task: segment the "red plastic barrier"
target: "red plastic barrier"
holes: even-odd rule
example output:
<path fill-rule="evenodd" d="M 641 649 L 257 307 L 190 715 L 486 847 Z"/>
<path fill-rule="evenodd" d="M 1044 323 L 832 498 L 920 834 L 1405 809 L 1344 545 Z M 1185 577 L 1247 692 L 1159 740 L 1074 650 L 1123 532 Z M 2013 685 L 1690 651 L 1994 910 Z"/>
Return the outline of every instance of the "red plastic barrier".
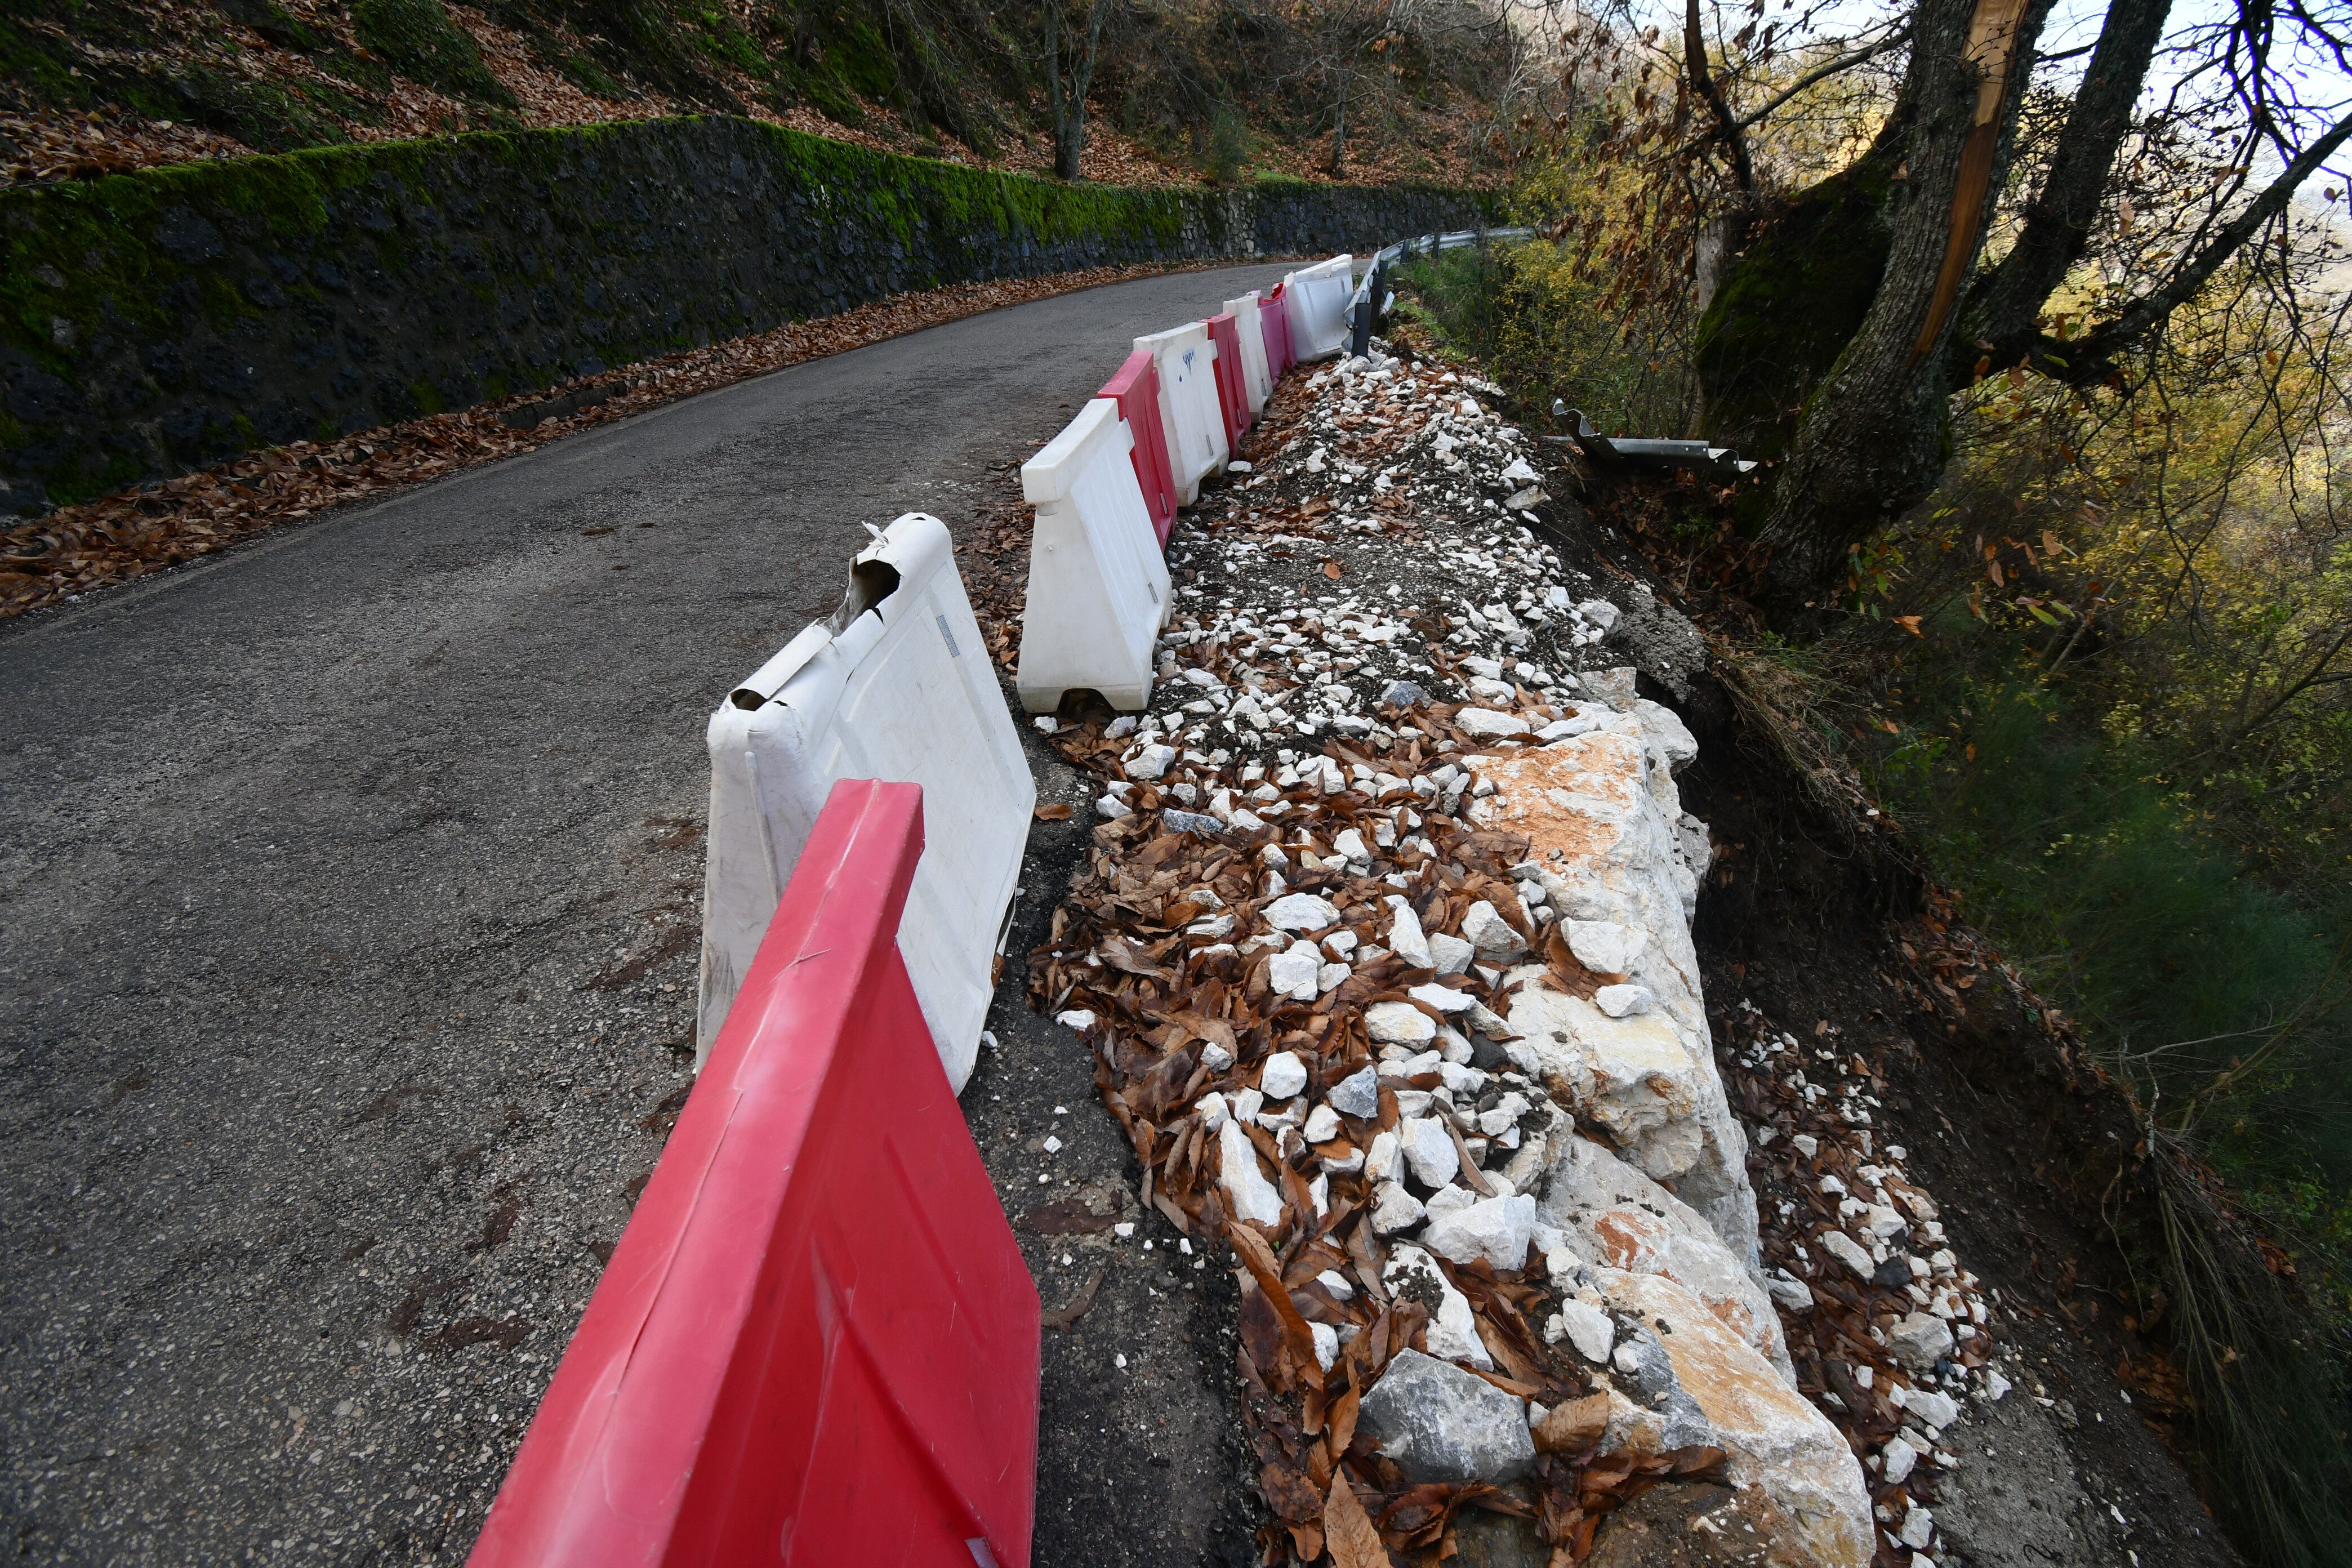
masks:
<path fill-rule="evenodd" d="M 1293 365 L 1286 305 L 1283 296 L 1283 286 L 1279 285 L 1259 302 L 1261 331 L 1267 355 L 1270 379 L 1278 380 Z"/>
<path fill-rule="evenodd" d="M 1097 395 L 1115 400 L 1133 437 L 1130 458 L 1160 543 L 1164 547 L 1170 536 L 1178 502 L 1160 410 L 1159 377 L 1151 353 L 1137 350 Z"/>
<path fill-rule="evenodd" d="M 469 1559 L 471 1568 L 677 1568 L 762 1563 L 1026 1567 L 1033 1525 L 1040 1336 L 1039 1300 L 927 1031 L 895 939 L 922 841 L 919 786 L 849 780 L 834 787 L 717 1042 L 530 1426 Z"/>
<path fill-rule="evenodd" d="M 1207 318 L 1211 340 L 1215 348 L 1214 373 L 1221 411 L 1229 449 L 1235 446 L 1251 423 L 1248 405 L 1245 369 L 1242 362 L 1236 317 L 1227 312 Z"/>

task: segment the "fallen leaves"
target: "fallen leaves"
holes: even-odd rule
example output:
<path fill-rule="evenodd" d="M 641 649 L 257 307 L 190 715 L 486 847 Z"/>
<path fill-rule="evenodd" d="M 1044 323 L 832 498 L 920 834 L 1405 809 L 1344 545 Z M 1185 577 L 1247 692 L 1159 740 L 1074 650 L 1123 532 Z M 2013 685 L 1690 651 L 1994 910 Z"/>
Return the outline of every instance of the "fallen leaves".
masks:
<path fill-rule="evenodd" d="M 1322 1516 L 1325 1542 L 1335 1568 L 1389 1568 L 1391 1560 L 1380 1534 L 1343 1473 L 1335 1471 Z"/>

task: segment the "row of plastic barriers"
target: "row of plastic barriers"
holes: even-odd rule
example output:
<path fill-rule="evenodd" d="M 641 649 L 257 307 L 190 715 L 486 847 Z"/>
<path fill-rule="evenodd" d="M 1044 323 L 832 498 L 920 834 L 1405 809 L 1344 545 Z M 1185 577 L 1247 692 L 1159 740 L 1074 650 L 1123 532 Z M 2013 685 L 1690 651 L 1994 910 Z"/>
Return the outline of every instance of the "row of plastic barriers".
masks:
<path fill-rule="evenodd" d="M 706 728 L 711 771 L 696 1084 L 530 1427 L 473 1552 L 473 1568 L 869 1563 L 1026 1568 L 1033 1513 L 1039 1355 L 1039 1300 L 955 1099 L 975 1066 L 1036 798 L 1014 721 L 939 519 L 909 512 L 856 555 L 844 600 L 727 694 Z M 1338 353 L 1347 340 L 1352 259 L 1342 255 L 1188 324 L 1143 337 L 1109 383 L 1021 472 L 1036 519 L 1017 684 L 1024 706 L 1045 710 L 1080 687 L 1129 709 L 1149 700 L 1153 643 L 1167 616 L 1171 580 L 1162 552 L 1176 514 L 1223 468 L 1290 365 Z"/>
<path fill-rule="evenodd" d="M 1024 492 L 1037 512 L 1015 686 L 1025 710 L 1053 712 L 1071 690 L 1095 690 L 1118 710 L 1139 710 L 1148 701 L 1152 678 L 1151 647 L 1170 611 L 1170 584 L 1163 555 L 1177 510 L 1197 500 L 1202 482 L 1225 468 L 1239 439 L 1264 410 L 1277 379 L 1295 363 L 1338 354 L 1348 340 L 1353 258 L 1344 255 L 1287 276 L 1270 294 L 1247 293 L 1207 319 L 1136 339 L 1129 360 L 1069 426 L 1022 468 Z"/>

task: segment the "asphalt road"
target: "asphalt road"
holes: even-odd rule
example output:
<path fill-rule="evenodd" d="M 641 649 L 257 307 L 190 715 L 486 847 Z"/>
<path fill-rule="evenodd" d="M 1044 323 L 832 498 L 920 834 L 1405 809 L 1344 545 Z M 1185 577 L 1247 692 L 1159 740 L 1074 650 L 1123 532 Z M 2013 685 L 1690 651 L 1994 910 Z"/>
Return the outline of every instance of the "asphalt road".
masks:
<path fill-rule="evenodd" d="M 460 1561 L 689 1080 L 709 710 L 733 682 L 835 598 L 865 522 L 926 509 L 961 526 L 989 464 L 1028 452 L 1124 357 L 1129 342 L 1280 274 L 1263 266 L 1151 279 L 1018 306 L 706 394 L 0 631 L 0 1555 L 65 1563 Z M 1024 1110 L 1001 1062 L 974 1080 L 994 1144 L 1019 1154 L 1052 1109 Z M 1086 1420 L 1052 1412 L 1091 1396 L 1058 1388 L 1048 1347 L 1048 1466 L 1075 1464 Z M 1208 1439 L 1216 1392 L 1189 1373 L 1179 1404 Z M 1213 1525 L 1202 1518 L 1140 1555 L 1188 1561 Z M 1040 1020 L 1019 1030 L 1037 1053 L 1052 1049 Z M 1040 1094 L 1083 1095 L 1082 1069 Z"/>

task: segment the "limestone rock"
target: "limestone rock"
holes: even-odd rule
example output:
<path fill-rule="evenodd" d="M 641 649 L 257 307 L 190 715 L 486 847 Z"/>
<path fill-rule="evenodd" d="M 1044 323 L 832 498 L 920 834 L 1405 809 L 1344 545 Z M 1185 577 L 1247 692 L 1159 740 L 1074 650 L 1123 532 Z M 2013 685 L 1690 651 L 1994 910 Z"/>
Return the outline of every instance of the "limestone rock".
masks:
<path fill-rule="evenodd" d="M 1267 1100 L 1285 1100 L 1297 1095 L 1307 1086 L 1307 1069 L 1296 1053 L 1291 1051 L 1278 1051 L 1270 1055 L 1263 1064 L 1259 1088 Z"/>
<path fill-rule="evenodd" d="M 1515 1271 L 1523 1267 L 1536 1218 L 1536 1201 L 1532 1196 L 1519 1195 L 1486 1199 L 1432 1220 L 1423 1236 L 1423 1246 L 1459 1264 L 1483 1258 L 1496 1271 Z"/>
<path fill-rule="evenodd" d="M 1433 1117 L 1414 1117 L 1404 1120 L 1399 1128 L 1402 1151 L 1412 1174 L 1424 1187 L 1438 1189 L 1447 1185 L 1461 1170 L 1459 1154 L 1443 1122 Z"/>
<path fill-rule="evenodd" d="M 1328 1106 L 1340 1115 L 1360 1120 L 1370 1120 L 1379 1114 L 1377 1068 L 1368 1066 L 1330 1087 L 1326 1098 Z"/>
<path fill-rule="evenodd" d="M 1412 1483 L 1486 1481 L 1500 1484 L 1520 1478 L 1533 1468 L 1537 1452 L 1526 1420 L 1525 1403 L 1456 1366 L 1408 1348 L 1399 1352 L 1362 1398 L 1357 1421 Z"/>
<path fill-rule="evenodd" d="M 1436 973 L 1442 976 L 1464 973 L 1468 968 L 1475 951 L 1471 943 L 1449 933 L 1433 933 L 1427 940 Z"/>
<path fill-rule="evenodd" d="M 1530 727 L 1528 721 L 1516 714 L 1478 707 L 1464 707 L 1455 713 L 1454 721 L 1464 731 L 1481 739 L 1498 739 L 1528 734 Z"/>
<path fill-rule="evenodd" d="M 1327 900 L 1310 893 L 1299 892 L 1284 895 L 1267 905 L 1264 911 L 1265 921 L 1276 929 L 1306 931 L 1323 930 L 1339 923 L 1339 913 L 1335 906 Z"/>
<path fill-rule="evenodd" d="M 1590 970 L 1603 975 L 1630 973 L 1647 939 L 1638 929 L 1614 921 L 1570 920 L 1562 921 L 1563 935 L 1574 957 Z"/>
<path fill-rule="evenodd" d="M 1937 1363 L 1953 1352 L 1955 1341 L 1950 1324 L 1931 1313 L 1916 1311 L 1900 1320 L 1888 1333 L 1888 1348 L 1901 1363 L 1916 1373 L 1933 1371 Z"/>
<path fill-rule="evenodd" d="M 1450 1283 L 1436 1262 L 1423 1249 L 1406 1244 L 1392 1248 L 1381 1279 L 1391 1295 L 1422 1305 L 1431 1313 L 1423 1339 L 1430 1354 L 1494 1371 L 1492 1357 L 1476 1333 L 1474 1315 L 1466 1299 Z"/>
<path fill-rule="evenodd" d="M 1538 1223 L 1559 1227 L 1584 1256 L 1607 1268 L 1668 1278 L 1700 1299 L 1717 1319 L 1774 1365 L 1793 1387 L 1794 1378 L 1780 1320 L 1766 1291 L 1701 1215 L 1647 1176 L 1589 1138 L 1571 1136 L 1540 1195 Z"/>
<path fill-rule="evenodd" d="M 1525 955 L 1529 947 L 1525 938 L 1502 917 L 1492 902 L 1482 900 L 1473 904 L 1464 918 L 1462 933 L 1483 961 L 1497 964 L 1508 963 Z"/>
<path fill-rule="evenodd" d="M 1434 963 L 1428 940 L 1410 902 L 1402 895 L 1390 895 L 1385 900 L 1392 912 L 1389 941 L 1390 949 L 1409 966 L 1416 968 L 1433 968 Z"/>
<path fill-rule="evenodd" d="M 1727 1478 L 1736 1487 L 1759 1486 L 1793 1520 L 1812 1560 L 1827 1568 L 1863 1568 L 1874 1555 L 1875 1539 L 1863 1473 L 1841 1433 L 1694 1295 L 1667 1279 L 1603 1268 L 1597 1271 L 1599 1287 L 1610 1306 L 1648 1323 L 1664 1322 L 1669 1331 L 1654 1338 L 1670 1362 L 1676 1389 L 1695 1405 L 1710 1444 L 1726 1451 Z M 1672 1413 L 1612 1407 L 1612 1426 L 1602 1448 L 1673 1447 Z"/>
<path fill-rule="evenodd" d="M 1424 1205 L 1408 1191 L 1401 1182 L 1391 1180 L 1380 1183 L 1375 1189 L 1371 1220 L 1375 1232 L 1382 1236 L 1394 1235 L 1420 1224 L 1425 1215 Z"/>
<path fill-rule="evenodd" d="M 1260 1169 L 1256 1152 L 1236 1118 L 1227 1117 L 1220 1130 L 1220 1184 L 1228 1207 L 1237 1218 L 1257 1221 L 1269 1226 L 1279 1225 L 1285 1209 L 1281 1194 Z"/>
<path fill-rule="evenodd" d="M 1268 961 L 1266 977 L 1268 985 L 1276 995 L 1298 1001 L 1311 1001 L 1317 996 L 1320 961 L 1313 948 L 1301 946 L 1276 954 Z"/>
<path fill-rule="evenodd" d="M 1375 1004 L 1364 1010 L 1362 1016 L 1370 1039 L 1376 1044 L 1395 1044 L 1416 1047 L 1424 1046 L 1436 1037 L 1437 1025 L 1418 1008 L 1408 1003 L 1391 1001 Z"/>
<path fill-rule="evenodd" d="M 1612 1321 L 1599 1308 L 1580 1300 L 1570 1298 L 1561 1300 L 1559 1314 L 1566 1338 L 1580 1357 L 1596 1366 L 1608 1364 L 1613 1349 L 1615 1330 Z"/>

